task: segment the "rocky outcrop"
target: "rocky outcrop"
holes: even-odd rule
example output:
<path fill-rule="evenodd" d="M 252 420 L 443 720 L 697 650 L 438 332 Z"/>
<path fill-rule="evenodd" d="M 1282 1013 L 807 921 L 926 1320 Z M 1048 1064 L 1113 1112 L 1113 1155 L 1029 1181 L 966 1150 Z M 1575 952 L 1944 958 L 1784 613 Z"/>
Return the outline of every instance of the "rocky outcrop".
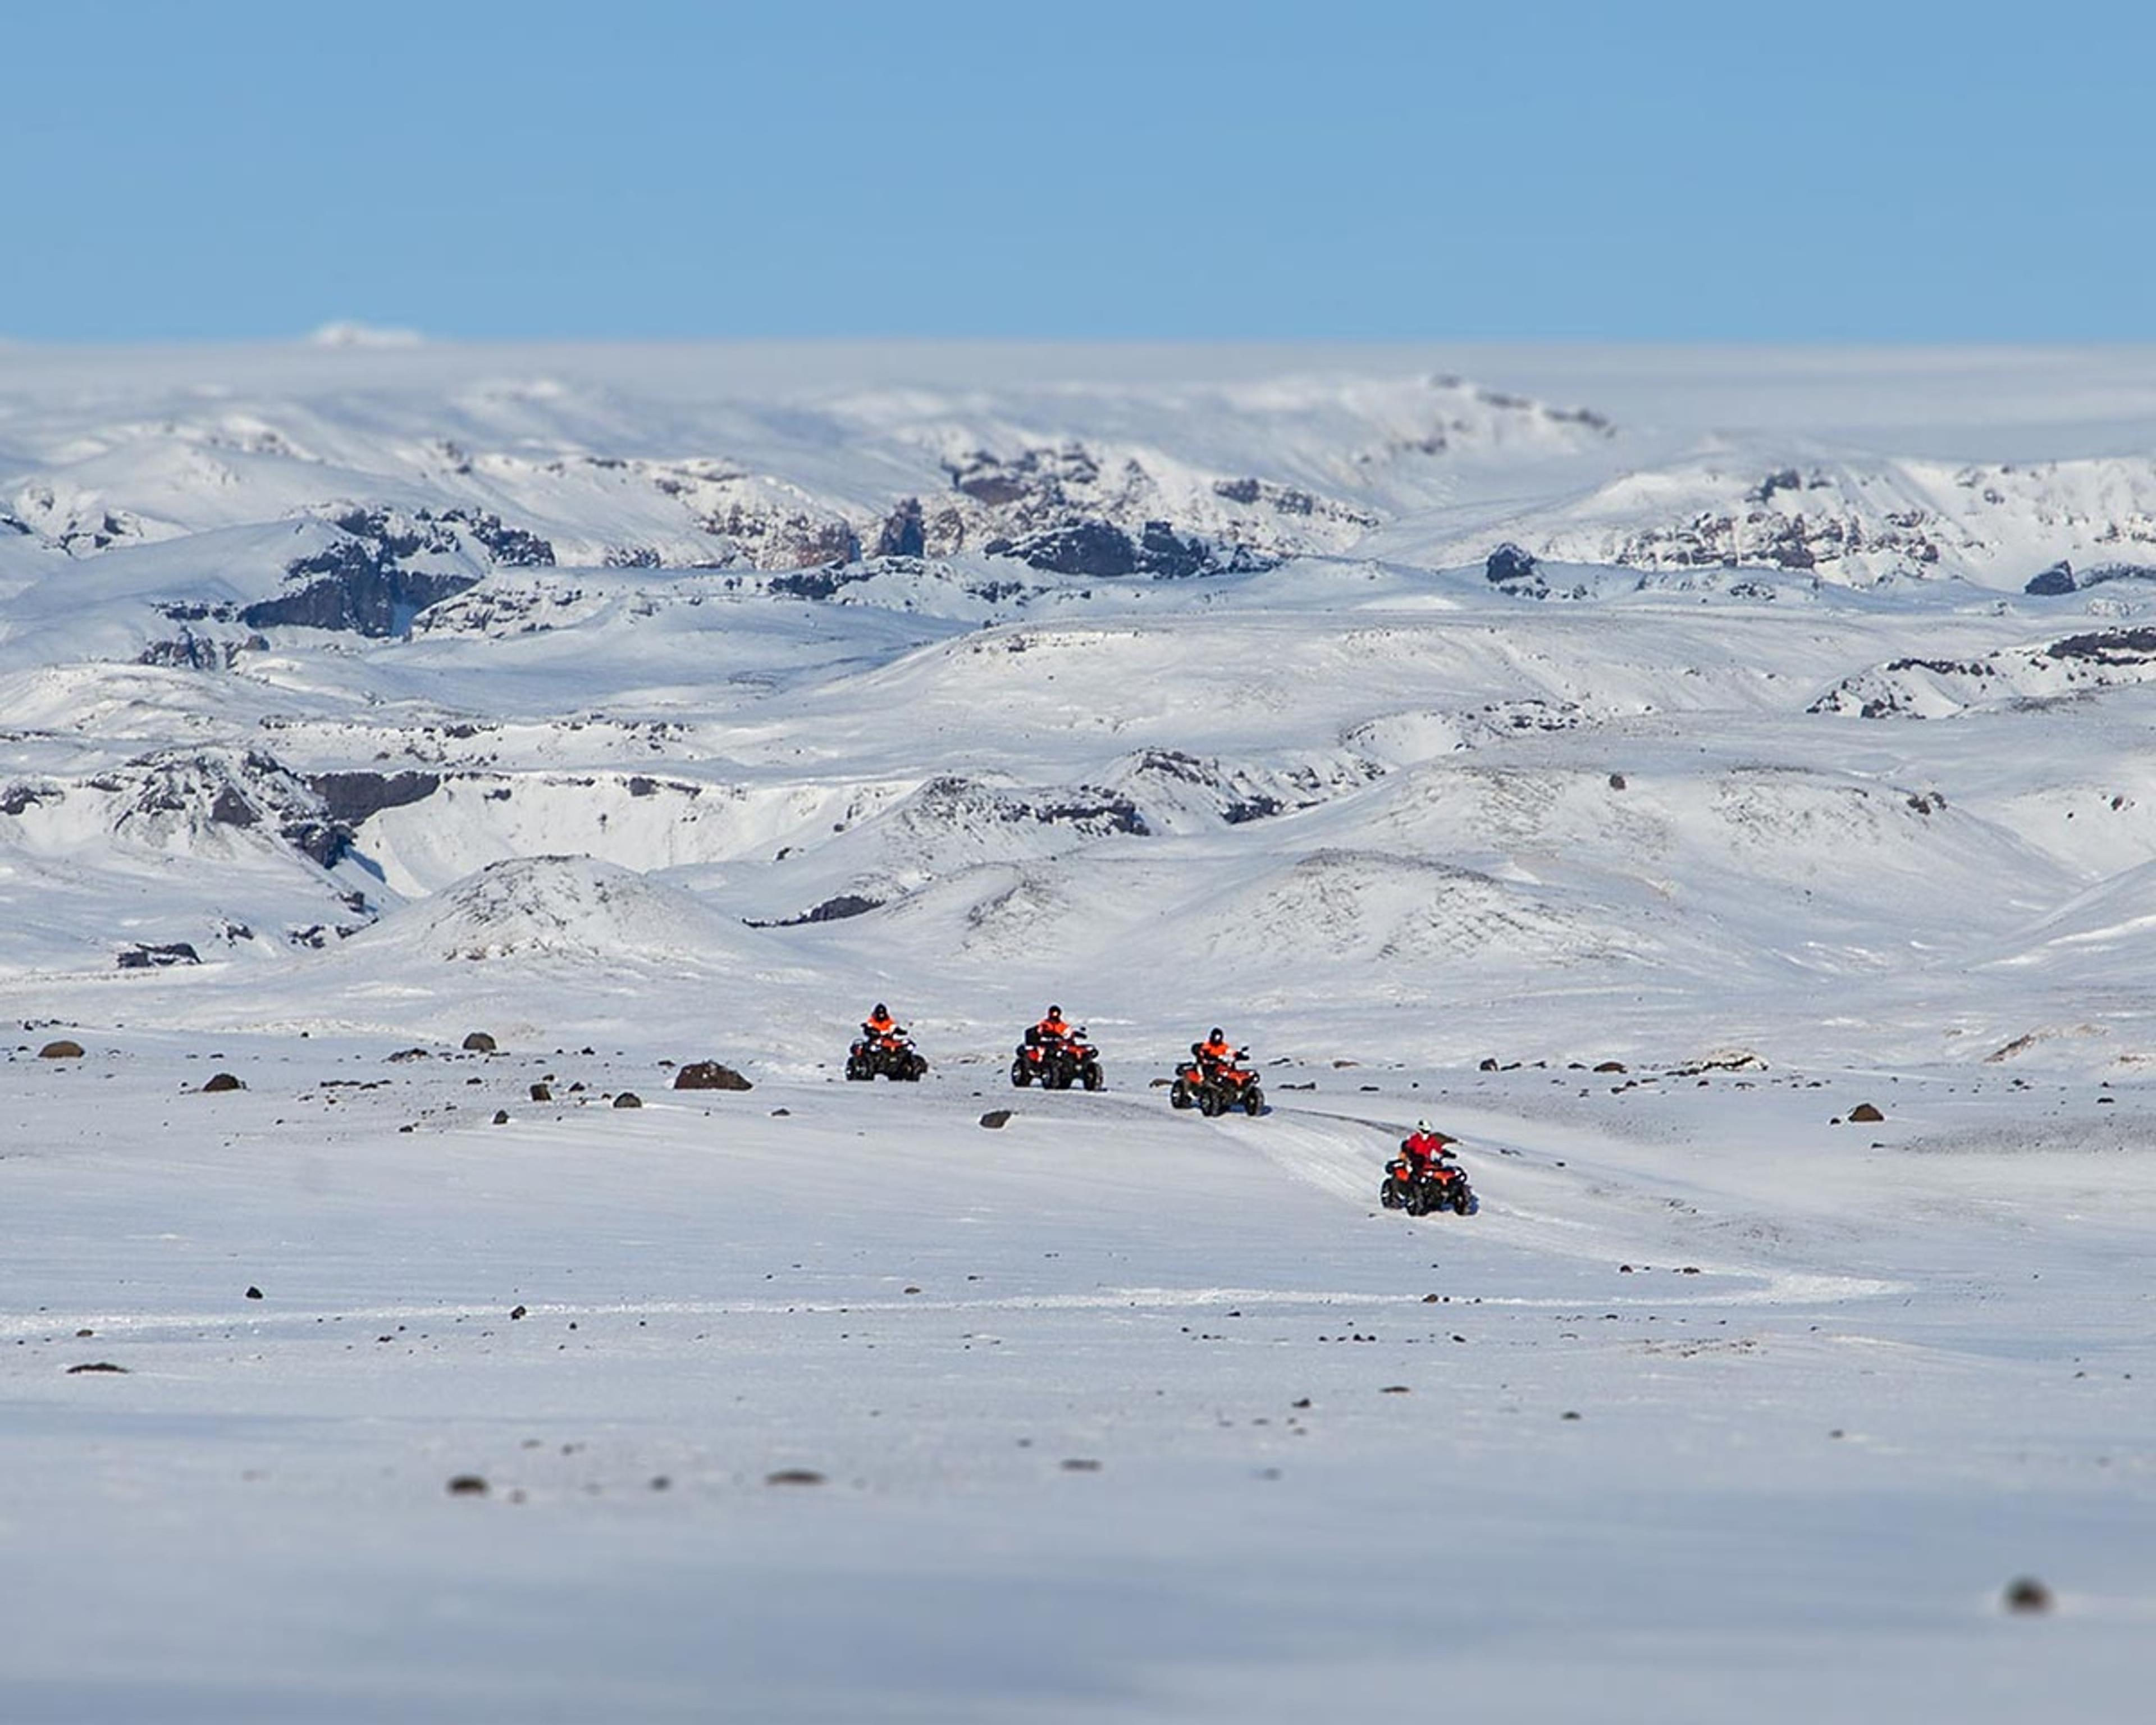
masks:
<path fill-rule="evenodd" d="M 1944 716 L 1974 706 L 2015 701 L 2045 701 L 2156 680 L 2156 628 L 2124 626 L 2071 634 L 2041 645 L 2017 647 L 1968 660 L 1903 657 L 1842 679 L 1811 703 L 1807 711 L 1870 718 Z"/>
<path fill-rule="evenodd" d="M 443 783 L 439 774 L 413 771 L 386 774 L 372 771 L 349 771 L 311 775 L 307 783 L 321 798 L 329 818 L 354 829 L 384 809 L 404 806 L 432 796 Z"/>
<path fill-rule="evenodd" d="M 2032 596 L 2058 596 L 2120 580 L 2156 581 L 2156 566 L 2115 562 L 2092 566 L 2077 573 L 2070 562 L 2061 559 L 2031 578 L 2025 585 L 2024 593 Z"/>
<path fill-rule="evenodd" d="M 1011 557 L 1034 568 L 1058 574 L 1111 579 L 1140 574 L 1173 580 L 1204 575 L 1260 571 L 1273 567 L 1277 560 L 1238 545 L 1217 546 L 1202 538 L 1178 534 L 1164 521 L 1147 521 L 1136 538 L 1106 521 L 1081 520 L 1011 540 L 993 539 L 982 547 L 986 554 Z"/>
<path fill-rule="evenodd" d="M 925 557 L 927 540 L 922 506 L 918 496 L 903 499 L 886 519 L 879 532 L 873 554 L 878 557 Z"/>
<path fill-rule="evenodd" d="M 408 514 L 382 506 L 339 506 L 322 517 L 333 536 L 321 548 L 289 561 L 285 568 L 285 592 L 242 608 L 238 618 L 251 628 L 307 627 L 384 637 L 407 634 L 420 610 L 471 588 L 491 569 L 551 567 L 556 562 L 552 544 L 484 511 L 419 509 Z"/>
<path fill-rule="evenodd" d="M 269 644 L 264 637 L 251 631 L 241 635 L 221 636 L 204 634 L 183 627 L 176 636 L 149 644 L 138 654 L 137 664 L 213 672 L 229 671 L 244 652 L 265 650 Z"/>
<path fill-rule="evenodd" d="M 1769 567 L 1805 572 L 1864 554 L 1882 554 L 1920 570 L 1938 563 L 1942 554 L 1935 521 L 1919 511 L 1892 511 L 1870 526 L 1856 516 L 1788 514 L 1758 508 L 1743 514 L 1702 511 L 1680 523 L 1641 530 L 1622 537 L 1609 560 L 1624 567 L 1657 570 L 1706 567 Z"/>
<path fill-rule="evenodd" d="M 334 867 L 347 853 L 354 835 L 350 826 L 331 814 L 322 798 L 302 779 L 263 752 L 222 750 L 170 751 L 145 757 L 65 789 L 41 787 L 24 809 L 85 794 L 105 798 L 112 834 L 156 849 L 185 848 L 220 829 L 267 834 L 326 869 Z"/>
<path fill-rule="evenodd" d="M 202 960 L 192 943 L 180 942 L 157 945 L 139 942 L 117 954 L 117 967 L 123 969 L 141 969 L 167 968 L 177 964 L 198 965 Z"/>
<path fill-rule="evenodd" d="M 968 778 L 946 775 L 929 780 L 906 804 L 906 819 L 951 829 L 981 823 L 1026 824 L 1069 828 L 1078 835 L 1090 839 L 1113 834 L 1146 836 L 1150 831 L 1137 804 L 1122 793 L 1088 786 L 1075 786 L 1061 792 L 1020 794 L 993 789 Z"/>

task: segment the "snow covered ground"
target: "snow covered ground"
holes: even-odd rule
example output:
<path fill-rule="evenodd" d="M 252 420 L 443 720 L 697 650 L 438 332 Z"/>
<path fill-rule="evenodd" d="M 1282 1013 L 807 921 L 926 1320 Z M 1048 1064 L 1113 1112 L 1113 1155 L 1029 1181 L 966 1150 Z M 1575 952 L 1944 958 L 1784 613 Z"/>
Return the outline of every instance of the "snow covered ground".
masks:
<path fill-rule="evenodd" d="M 0 1705 L 8 1719 L 1305 1718 L 1448 1707 L 1489 1719 L 2140 1718 L 2156 1658 L 2151 922 L 2156 916 L 2155 360 L 2148 356 L 455 349 L 0 355 L 0 1545 L 9 1585 Z M 1374 1202 L 1383 1156 L 1419 1117 L 1460 1135 L 1481 1213 L 1409 1222 Z M 1151 1083 L 1212 1023 L 1254 1046 L 1272 1106 L 1254 1121 L 1176 1114 Z M 1012 1090 L 1007 1049 L 1051 999 L 1091 1027 L 1110 1076 L 1098 1096 Z M 912 1024 L 933 1066 L 918 1087 L 838 1081 L 852 1024 L 879 998 Z M 749 1091 L 675 1091 L 679 1065 L 715 1058 L 748 1075 Z M 2050 1588 L 2049 1611 L 2003 1608 L 2020 1575 Z"/>

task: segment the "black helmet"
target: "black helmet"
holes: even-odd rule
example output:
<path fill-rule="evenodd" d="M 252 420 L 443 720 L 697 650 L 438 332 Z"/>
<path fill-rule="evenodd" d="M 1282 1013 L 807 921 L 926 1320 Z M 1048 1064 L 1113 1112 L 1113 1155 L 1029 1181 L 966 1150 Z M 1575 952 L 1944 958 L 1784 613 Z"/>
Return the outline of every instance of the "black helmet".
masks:
<path fill-rule="evenodd" d="M 889 1015 L 886 1005 L 883 1003 L 879 1002 L 875 1005 L 872 1014 L 873 1017 L 885 1017 Z"/>
<path fill-rule="evenodd" d="M 1052 1019 L 1057 1019 L 1062 1017 L 1062 1011 L 1060 1006 L 1053 1004 L 1047 1009 L 1046 1017 Z"/>
<path fill-rule="evenodd" d="M 1209 1040 L 1215 1042 L 1224 1040 L 1224 1032 L 1220 1027 L 1216 1026 L 1213 1028 L 1209 1034 Z"/>

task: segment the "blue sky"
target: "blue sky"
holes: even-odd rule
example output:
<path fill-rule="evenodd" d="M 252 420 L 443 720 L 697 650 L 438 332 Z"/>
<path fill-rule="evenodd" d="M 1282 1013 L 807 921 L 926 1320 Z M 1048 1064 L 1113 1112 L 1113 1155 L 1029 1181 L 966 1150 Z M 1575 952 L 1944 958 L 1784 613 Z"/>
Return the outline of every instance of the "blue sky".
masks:
<path fill-rule="evenodd" d="M 2156 339 L 2156 146 L 2146 116 L 2156 24 L 2143 5 L 1800 4 L 1196 3 L 640 3 L 0 0 L 0 153 L 11 192 L 0 224 L 0 336 L 54 341 L 285 336 L 341 318 L 465 337 L 1008 336 L 1180 338 L 2061 341 Z"/>

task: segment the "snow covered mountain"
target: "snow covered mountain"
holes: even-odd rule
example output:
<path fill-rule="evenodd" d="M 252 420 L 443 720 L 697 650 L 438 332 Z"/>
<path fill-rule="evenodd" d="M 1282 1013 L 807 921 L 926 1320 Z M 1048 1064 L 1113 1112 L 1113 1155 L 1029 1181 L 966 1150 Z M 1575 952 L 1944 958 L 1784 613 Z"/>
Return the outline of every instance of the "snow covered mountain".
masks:
<path fill-rule="evenodd" d="M 511 352 L 378 349 L 25 358 L 0 400 L 0 707 L 8 730 L 0 816 L 9 902 L 0 967 L 41 987 L 187 948 L 207 971 L 311 977 L 438 892 L 517 858 L 578 854 L 667 880 L 733 924 L 773 928 L 840 993 L 868 957 L 901 950 L 952 1008 L 976 988 L 1044 987 L 1116 933 L 1204 1000 L 1225 984 L 1255 1000 L 1316 988 L 1359 1004 L 1468 999 L 1481 1013 L 1463 1055 L 1561 976 L 1698 1009 L 1697 989 L 1749 978 L 1743 1014 L 1810 1040 L 1825 1034 L 1788 991 L 1803 976 L 1875 995 L 1951 976 L 1967 999 L 1953 1025 L 1874 1009 L 1927 1054 L 1973 1012 L 2003 1040 L 2050 1009 L 1958 968 L 2148 854 L 2138 712 L 2156 460 L 2031 408 L 2020 459 L 1966 460 L 1967 424 L 1859 451 L 1836 424 L 1784 425 L 1770 388 L 1728 424 L 1621 379 L 1622 412 L 1348 355 L 1151 356 L 1134 373 L 1108 355 L 823 354 L 786 377 L 757 353 Z M 1156 994 L 1143 967 L 1110 966 L 1100 986 L 1124 1010 Z M 1866 720 L 1953 717 L 1953 729 L 1881 732 Z"/>

